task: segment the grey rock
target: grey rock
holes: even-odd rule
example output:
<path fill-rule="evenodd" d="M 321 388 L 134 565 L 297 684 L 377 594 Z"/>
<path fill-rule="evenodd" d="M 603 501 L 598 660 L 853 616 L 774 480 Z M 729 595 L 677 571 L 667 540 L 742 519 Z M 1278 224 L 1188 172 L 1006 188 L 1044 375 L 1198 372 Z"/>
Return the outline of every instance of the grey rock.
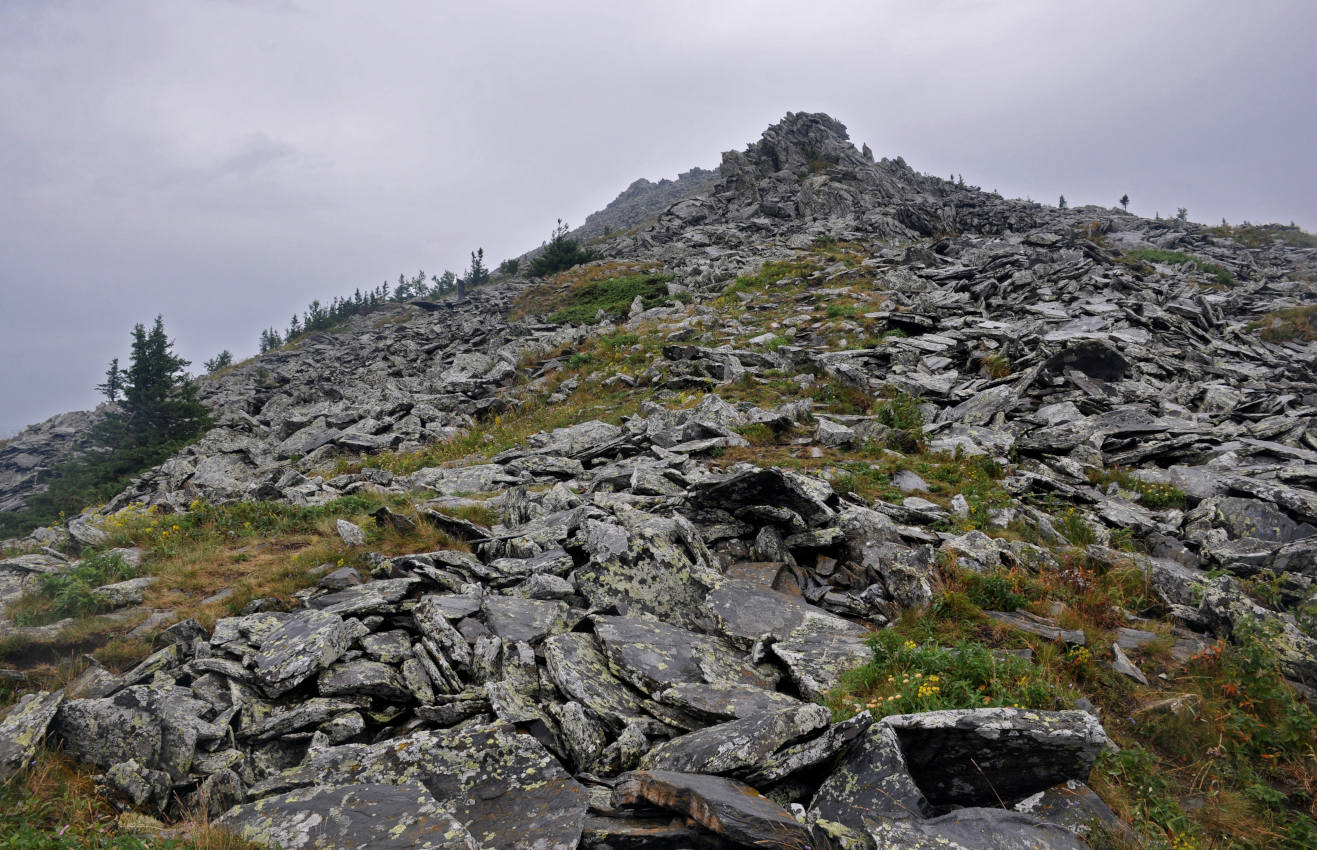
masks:
<path fill-rule="evenodd" d="M 340 519 L 336 519 L 336 526 L 337 531 L 344 544 L 350 546 L 360 546 L 365 544 L 365 533 L 360 527 L 346 520 Z"/>
<path fill-rule="evenodd" d="M 702 635 L 660 622 L 637 618 L 598 616 L 593 619 L 597 636 L 613 672 L 640 690 L 653 695 L 672 685 L 688 682 L 719 682 L 742 683 L 763 686 L 771 683 L 754 666 L 741 659 L 732 647 L 710 636 Z"/>
<path fill-rule="evenodd" d="M 251 842 L 293 850 L 331 847 L 346 850 L 478 850 L 483 846 L 421 784 L 414 782 L 389 783 L 363 782 L 299 789 L 235 807 L 216 821 L 216 825 Z"/>
<path fill-rule="evenodd" d="M 518 734 L 509 724 L 497 724 L 466 727 L 440 735 L 422 732 L 372 745 L 341 745 L 312 752 L 305 763 L 279 778 L 272 788 L 313 785 L 355 785 L 359 783 L 422 783 L 442 808 L 451 811 L 480 846 L 569 850 L 577 846 L 583 826 L 587 794 L 531 736 Z"/>
<path fill-rule="evenodd" d="M 872 822 L 866 832 L 878 847 L 899 847 L 905 850 L 1034 850 L 1087 850 L 1088 844 L 1066 828 L 1041 821 L 1023 813 L 987 808 L 963 808 L 942 816 L 926 820 L 894 819 Z"/>
<path fill-rule="evenodd" d="M 969 806 L 1019 800 L 1068 780 L 1084 781 L 1100 753 L 1112 745 L 1095 716 L 1083 711 L 1046 712 L 1017 709 L 990 708 L 889 716 L 881 723 L 895 732 L 915 782 L 932 804 Z"/>
<path fill-rule="evenodd" d="M 665 771 L 636 771 L 620 778 L 613 794 L 614 805 L 633 806 L 642 802 L 683 813 L 689 816 L 705 828 L 736 846 L 765 846 L 803 850 L 812 846 L 812 841 L 807 831 L 786 811 L 748 786 L 725 778 Z"/>
<path fill-rule="evenodd" d="M 640 760 L 640 767 L 649 770 L 667 770 L 690 773 L 742 776 L 764 764 L 778 749 L 827 729 L 831 716 L 829 710 L 820 705 L 803 705 L 795 707 L 765 712 L 745 718 L 714 725 L 675 738 L 654 748 Z"/>
<path fill-rule="evenodd" d="M 0 783 L 8 781 L 28 763 L 45 737 L 47 730 L 64 700 L 64 691 L 47 692 L 42 691 L 25 695 L 0 719 Z"/>
<path fill-rule="evenodd" d="M 931 813 L 931 806 L 912 777 L 895 731 L 889 726 L 882 723 L 869 727 L 820 787 L 810 805 L 811 813 L 819 819 L 842 824 L 857 830 L 864 829 L 866 820 L 885 818 L 919 818 Z"/>
<path fill-rule="evenodd" d="M 364 636 L 366 629 L 357 621 L 344 619 L 338 615 L 314 610 L 307 610 L 282 617 L 260 637 L 258 650 L 252 658 L 254 671 L 269 695 L 278 696 L 294 688 L 337 660 L 357 638 Z"/>
<path fill-rule="evenodd" d="M 484 598 L 482 605 L 489 628 L 504 641 L 513 642 L 523 641 L 535 643 L 547 635 L 567 630 L 573 624 L 569 616 L 569 606 L 563 602 L 490 595 Z"/>

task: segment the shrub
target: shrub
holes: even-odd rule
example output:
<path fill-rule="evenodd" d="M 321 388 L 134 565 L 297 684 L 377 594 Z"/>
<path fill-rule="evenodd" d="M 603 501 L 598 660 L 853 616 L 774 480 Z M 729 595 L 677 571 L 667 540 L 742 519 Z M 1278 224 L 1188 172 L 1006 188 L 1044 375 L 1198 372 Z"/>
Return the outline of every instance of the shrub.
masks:
<path fill-rule="evenodd" d="M 594 322 L 600 310 L 613 319 L 625 316 L 635 298 L 639 295 L 646 310 L 669 301 L 666 282 L 671 279 L 667 274 L 638 274 L 592 281 L 572 290 L 563 306 L 548 316 L 550 322 L 561 324 L 588 324 Z"/>
<path fill-rule="evenodd" d="M 568 226 L 562 219 L 558 219 L 558 223 L 553 232 L 550 240 L 539 255 L 531 260 L 530 270 L 531 276 L 542 277 L 597 259 L 597 255 L 588 249 L 584 249 L 574 240 L 567 237 Z"/>

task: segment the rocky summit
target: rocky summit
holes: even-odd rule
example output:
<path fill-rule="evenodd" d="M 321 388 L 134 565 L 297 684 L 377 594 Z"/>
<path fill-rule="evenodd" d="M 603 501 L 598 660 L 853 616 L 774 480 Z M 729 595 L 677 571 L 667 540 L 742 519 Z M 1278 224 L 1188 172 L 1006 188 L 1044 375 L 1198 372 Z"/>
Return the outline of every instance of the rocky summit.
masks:
<path fill-rule="evenodd" d="M 799 112 L 711 171 L 633 186 L 588 225 L 597 260 L 539 280 L 505 274 L 457 299 L 396 303 L 200 380 L 216 426 L 104 505 L 10 544 L 0 569 L 7 657 L 38 661 L 95 646 L 79 616 L 36 624 L 22 614 L 52 581 L 114 556 L 132 575 L 91 589 L 98 627 L 150 652 L 79 664 L 75 677 L 46 686 L 34 667 L 6 672 L 22 697 L 0 721 L 0 772 L 14 776 L 44 747 L 56 747 L 97 774 L 101 793 L 159 827 L 199 817 L 259 845 L 299 848 L 1068 848 L 1157 845 L 1211 827 L 1193 819 L 1246 768 L 1231 766 L 1232 725 L 1211 732 L 1213 775 L 1179 797 L 1148 761 L 1208 757 L 1173 749 L 1211 717 L 1250 710 L 1231 697 L 1265 674 L 1284 719 L 1246 714 L 1310 747 L 1317 671 L 1317 341 L 1285 330 L 1317 309 L 1317 248 L 1174 220 L 1146 220 L 1113 208 L 1050 208 L 947 181 L 855 148 L 835 118 Z M 0 450 L 0 508 L 15 510 L 98 414 L 68 415 L 29 429 Z M 263 596 L 258 575 L 232 571 L 257 556 L 271 573 L 310 544 L 304 535 L 270 558 L 251 525 L 304 515 L 329 557 Z M 1273 812 L 1293 808 L 1312 758 L 1276 746 L 1242 755 Z M 213 566 L 180 573 L 180 552 L 205 533 Z M 1154 795 L 1182 822 L 1149 816 Z M 1297 831 L 1302 813 L 1266 821 Z"/>

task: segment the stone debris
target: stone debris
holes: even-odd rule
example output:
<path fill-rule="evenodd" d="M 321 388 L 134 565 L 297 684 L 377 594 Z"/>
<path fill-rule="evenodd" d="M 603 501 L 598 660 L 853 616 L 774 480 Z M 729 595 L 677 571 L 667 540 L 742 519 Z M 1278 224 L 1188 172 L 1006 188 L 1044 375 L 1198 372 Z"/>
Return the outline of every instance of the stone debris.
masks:
<path fill-rule="evenodd" d="M 182 800 L 202 800 L 223 827 L 283 847 L 1082 847 L 1089 821 L 1116 822 L 1084 782 L 1108 738 L 1091 713 L 998 708 L 834 720 L 820 702 L 848 670 L 871 659 L 870 633 L 934 601 L 941 563 L 979 574 L 1061 568 L 1045 548 L 953 528 L 982 517 L 985 529 L 1024 525 L 1100 567 L 1141 570 L 1157 605 L 1179 623 L 1171 655 L 1182 661 L 1212 639 L 1264 624 L 1291 680 L 1317 683 L 1317 641 L 1289 614 L 1311 600 L 1317 554 L 1317 344 L 1262 342 L 1247 326 L 1277 308 L 1313 302 L 1314 252 L 1279 245 L 1248 249 L 1185 222 L 1152 222 L 1107 209 L 1053 210 L 960 187 L 856 150 L 833 118 L 791 113 L 746 150 L 726 153 L 718 174 L 671 190 L 634 185 L 615 211 L 618 222 L 662 198 L 648 223 L 600 243 L 604 258 L 653 262 L 693 304 L 630 311 L 628 330 L 665 335 L 661 357 L 616 384 L 698 395 L 698 405 L 649 403 L 617 424 L 596 419 L 546 431 L 479 464 L 319 475 L 340 452 L 408 451 L 449 438 L 520 403 L 511 388 L 523 365 L 618 326 L 563 326 L 506 316 L 528 281 L 497 282 L 454 301 L 395 306 L 203 380 L 200 395 L 222 415 L 207 436 L 141 477 L 105 508 L 23 540 L 30 553 L 0 560 L 0 603 L 77 564 L 49 548 L 104 545 L 103 514 L 135 503 L 182 511 L 196 498 L 322 504 L 365 490 L 417 498 L 416 516 L 464 545 L 327 567 L 291 610 L 267 601 L 205 629 L 185 621 L 160 632 L 153 655 L 120 677 L 92 667 L 61 693 L 27 697 L 0 722 L 0 770 L 14 772 L 48 731 L 72 757 L 100 766 L 107 790 L 173 818 Z M 946 493 L 936 475 L 903 471 L 890 480 L 898 500 L 864 500 L 842 485 L 841 468 L 805 471 L 721 462 L 718 454 L 767 431 L 795 440 L 801 456 L 825 459 L 859 445 L 902 454 L 922 448 L 1001 467 L 1010 503 L 982 516 L 969 493 Z M 790 260 L 824 240 L 871 248 L 864 262 L 808 272 L 772 329 L 755 323 L 753 295 L 735 292 L 746 316 L 723 315 L 708 302 L 767 260 Z M 808 400 L 761 407 L 720 397 L 719 387 L 772 379 L 812 388 L 827 380 L 873 397 L 914 396 L 923 432 L 900 430 L 876 416 L 839 416 Z M 0 449 L 0 510 L 17 509 L 98 413 L 36 425 Z M 810 302 L 842 295 L 860 303 L 882 338 L 838 346 L 809 312 Z M 1215 287 L 1196 266 L 1151 266 L 1119 256 L 1129 246 L 1185 251 L 1230 270 L 1234 283 Z M 1085 634 L 1026 611 L 992 611 L 999 625 L 1076 648 Z M 1104 662 L 1144 682 L 1132 655 L 1160 638 L 1132 613 Z M 97 589 L 110 606 L 140 605 L 147 583 L 136 579 Z M 62 625 L 23 630 L 0 621 L 0 636 L 48 640 Z M 367 531 L 341 518 L 335 527 L 346 546 L 367 547 Z M 1251 599 L 1241 581 L 1265 574 L 1277 590 L 1266 600 Z M 415 521 L 381 507 L 376 524 L 406 534 Z M 551 357 L 526 377 L 539 388 L 566 358 Z M 477 505 L 492 517 L 479 523 L 452 514 Z M 1121 540 L 1138 540 L 1143 552 L 1117 551 Z M 1173 485 L 1184 501 L 1156 498 Z"/>

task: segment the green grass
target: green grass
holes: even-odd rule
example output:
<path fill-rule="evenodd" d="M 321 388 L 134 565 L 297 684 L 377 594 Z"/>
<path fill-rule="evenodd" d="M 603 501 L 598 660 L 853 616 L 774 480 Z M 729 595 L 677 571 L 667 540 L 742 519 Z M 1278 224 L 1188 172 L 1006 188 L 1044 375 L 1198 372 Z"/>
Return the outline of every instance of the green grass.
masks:
<path fill-rule="evenodd" d="M 23 626 L 45 625 L 65 618 L 89 616 L 104 612 L 110 609 L 103 599 L 92 592 L 96 587 L 137 577 L 141 571 L 129 565 L 119 553 L 100 552 L 87 556 L 67 573 L 42 577 L 38 592 L 25 594 L 11 606 L 10 614 L 16 624 Z"/>
<path fill-rule="evenodd" d="M 1286 245 L 1302 248 L 1317 248 L 1317 235 L 1303 231 L 1296 225 L 1282 225 L 1277 223 L 1256 225 L 1247 222 L 1242 225 L 1227 225 L 1209 228 L 1214 235 L 1233 239 L 1250 248 L 1261 248 L 1270 246 L 1274 240 L 1279 239 Z"/>
<path fill-rule="evenodd" d="M 1317 304 L 1282 309 L 1269 313 L 1260 319 L 1250 324 L 1250 328 L 1260 331 L 1261 339 L 1273 342 L 1295 341 L 1302 342 L 1317 340 Z"/>
<path fill-rule="evenodd" d="M 829 702 L 839 720 L 867 707 L 876 716 L 938 710 L 1005 706 L 1049 710 L 1066 706 L 1067 701 L 1046 677 L 1045 671 L 1034 663 L 1014 655 L 999 653 L 973 641 L 962 641 L 948 648 L 929 641 L 920 643 L 896 631 L 882 631 L 869 640 L 875 656 L 868 664 L 844 674 L 841 690 L 829 696 Z"/>
<path fill-rule="evenodd" d="M 640 297 L 646 310 L 676 300 L 667 294 L 667 282 L 672 279 L 671 275 L 645 273 L 592 281 L 570 292 L 562 305 L 548 316 L 548 321 L 559 324 L 589 324 L 597 321 L 596 317 L 601 310 L 610 318 L 616 319 L 625 316 L 635 298 Z"/>
<path fill-rule="evenodd" d="M 1169 508 L 1183 509 L 1188 506 L 1188 497 L 1183 491 L 1171 485 L 1148 482 L 1136 477 L 1125 469 L 1113 469 L 1090 473 L 1089 478 L 1096 485 L 1103 486 L 1114 483 L 1122 489 L 1137 495 L 1139 503 L 1151 510 L 1161 510 Z"/>
<path fill-rule="evenodd" d="M 1215 283 L 1225 286 L 1234 283 L 1233 276 L 1229 270 L 1220 265 L 1181 252 L 1159 249 L 1138 249 L 1127 252 L 1124 256 L 1126 260 L 1134 262 L 1146 261 L 1151 263 L 1172 264 L 1178 265 L 1187 263 L 1192 265 L 1199 270 L 1212 276 Z"/>

